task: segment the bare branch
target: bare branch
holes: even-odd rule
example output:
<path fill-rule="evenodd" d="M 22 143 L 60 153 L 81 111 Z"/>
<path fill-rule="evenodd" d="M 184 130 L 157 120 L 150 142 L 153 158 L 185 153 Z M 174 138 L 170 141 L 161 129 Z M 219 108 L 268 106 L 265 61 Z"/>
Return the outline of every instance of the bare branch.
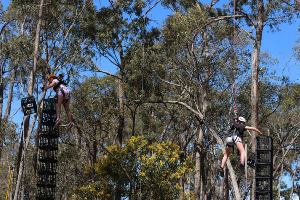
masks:
<path fill-rule="evenodd" d="M 192 112 L 196 115 L 202 120 L 204 119 L 204 118 L 203 114 L 194 109 L 190 106 L 187 104 L 183 102 L 177 101 L 164 101 L 164 103 L 168 103 L 181 105 L 183 106 Z"/>
<path fill-rule="evenodd" d="M 233 18 L 238 17 L 246 17 L 243 15 L 225 15 L 227 16 L 223 16 L 208 18 L 208 20 L 210 20 L 206 25 L 205 23 L 204 27 L 209 25 L 215 22 L 221 21 L 224 20 Z"/>
<path fill-rule="evenodd" d="M 2 26 L 0 33 L 1 36 L 5 28 L 9 23 L 13 21 L 14 20 L 11 20 L 7 22 Z"/>
<path fill-rule="evenodd" d="M 155 2 L 153 6 L 148 9 L 143 16 L 144 20 L 146 16 L 161 0 L 159 0 Z"/>
<path fill-rule="evenodd" d="M 95 72 L 99 72 L 110 76 L 116 78 L 120 80 L 123 80 L 121 78 L 116 75 L 113 74 L 109 72 L 102 70 L 97 67 L 92 70 Z"/>
<path fill-rule="evenodd" d="M 284 161 L 287 155 L 290 151 L 292 148 L 290 144 L 287 149 L 283 155 L 281 160 L 276 168 L 273 172 L 273 176 L 276 174 L 280 167 L 280 166 Z M 294 143 L 296 139 L 300 136 L 300 130 L 299 128 L 296 132 L 295 136 L 294 136 L 290 142 L 290 143 Z M 275 163 L 275 160 L 272 161 Z M 278 163 L 277 161 L 276 163 Z"/>

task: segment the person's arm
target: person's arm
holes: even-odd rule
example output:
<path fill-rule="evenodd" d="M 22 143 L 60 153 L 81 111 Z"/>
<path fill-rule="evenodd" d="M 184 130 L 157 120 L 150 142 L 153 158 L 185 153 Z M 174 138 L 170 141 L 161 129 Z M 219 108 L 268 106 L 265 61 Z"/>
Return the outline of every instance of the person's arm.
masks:
<path fill-rule="evenodd" d="M 262 135 L 264 134 L 261 132 L 261 131 L 254 127 L 246 126 L 245 129 L 247 130 L 254 131 Z"/>
<path fill-rule="evenodd" d="M 56 84 L 55 80 L 54 82 L 53 80 L 51 83 L 46 86 L 45 86 L 44 90 L 46 90 L 50 88 L 55 86 Z"/>

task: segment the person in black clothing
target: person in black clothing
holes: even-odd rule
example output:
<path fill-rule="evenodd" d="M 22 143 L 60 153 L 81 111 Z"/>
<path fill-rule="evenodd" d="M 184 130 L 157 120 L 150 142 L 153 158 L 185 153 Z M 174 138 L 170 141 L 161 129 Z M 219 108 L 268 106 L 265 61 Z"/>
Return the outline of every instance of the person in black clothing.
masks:
<path fill-rule="evenodd" d="M 229 131 L 233 134 L 231 136 L 226 138 L 226 147 L 222 161 L 220 168 L 223 171 L 225 165 L 228 158 L 229 157 L 231 148 L 235 145 L 234 144 L 236 145 L 240 155 L 240 167 L 242 171 L 244 169 L 245 159 L 245 150 L 242 141 L 243 141 L 244 131 L 248 130 L 253 131 L 254 131 L 259 134 L 263 135 L 261 131 L 254 127 L 246 126 L 246 119 L 243 117 L 237 117 L 239 118 L 235 118 L 231 127 Z"/>

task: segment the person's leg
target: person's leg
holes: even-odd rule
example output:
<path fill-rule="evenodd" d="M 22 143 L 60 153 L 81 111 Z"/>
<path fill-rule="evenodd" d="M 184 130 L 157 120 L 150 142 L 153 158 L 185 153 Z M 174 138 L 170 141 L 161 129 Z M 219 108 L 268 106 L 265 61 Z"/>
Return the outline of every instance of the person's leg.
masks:
<path fill-rule="evenodd" d="M 225 150 L 221 164 L 221 168 L 224 169 L 224 167 L 228 158 L 230 154 L 231 147 L 229 147 L 227 146 Z"/>
<path fill-rule="evenodd" d="M 73 117 L 69 107 L 70 105 L 70 101 L 68 100 L 66 101 L 64 101 L 63 106 L 64 104 L 64 108 L 68 118 L 68 123 L 72 123 L 73 121 Z"/>
<path fill-rule="evenodd" d="M 63 101 L 63 97 L 62 95 L 58 95 L 57 98 L 58 98 L 56 106 L 56 122 L 55 126 L 58 126 L 60 124 L 61 120 L 61 105 Z"/>
<path fill-rule="evenodd" d="M 237 141 L 236 144 L 237 147 L 239 151 L 240 155 L 240 164 L 244 166 L 245 164 L 245 150 L 243 145 L 241 141 Z"/>

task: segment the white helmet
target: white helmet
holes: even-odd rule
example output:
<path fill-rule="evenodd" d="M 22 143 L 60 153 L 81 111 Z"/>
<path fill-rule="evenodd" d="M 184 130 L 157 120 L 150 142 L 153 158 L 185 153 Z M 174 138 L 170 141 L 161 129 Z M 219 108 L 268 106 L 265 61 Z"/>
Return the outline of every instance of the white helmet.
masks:
<path fill-rule="evenodd" d="M 238 120 L 242 122 L 246 123 L 246 119 L 245 118 L 240 116 L 239 118 L 238 116 Z"/>

